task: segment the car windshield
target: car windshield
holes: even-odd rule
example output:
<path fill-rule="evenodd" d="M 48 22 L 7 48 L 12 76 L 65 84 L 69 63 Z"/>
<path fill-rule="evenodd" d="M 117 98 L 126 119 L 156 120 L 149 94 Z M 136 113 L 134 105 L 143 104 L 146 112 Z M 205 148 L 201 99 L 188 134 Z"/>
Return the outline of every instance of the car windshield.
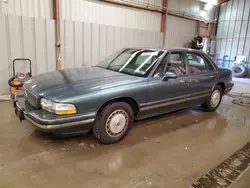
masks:
<path fill-rule="evenodd" d="M 164 52 L 165 51 L 157 50 L 137 49 L 126 49 L 117 52 L 108 57 L 96 66 L 100 67 L 118 72 L 119 72 L 132 75 L 141 76 L 145 77 L 150 70 L 151 70 L 154 65 L 156 61 Z"/>

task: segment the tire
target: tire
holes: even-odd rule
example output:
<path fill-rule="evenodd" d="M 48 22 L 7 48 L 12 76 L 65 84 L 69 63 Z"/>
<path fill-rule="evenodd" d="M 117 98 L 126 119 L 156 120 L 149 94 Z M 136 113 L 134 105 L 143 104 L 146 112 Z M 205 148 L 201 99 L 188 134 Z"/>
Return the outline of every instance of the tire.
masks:
<path fill-rule="evenodd" d="M 233 76 L 239 78 L 240 78 L 244 77 L 247 73 L 247 68 L 243 65 L 242 64 L 234 66 L 232 70 L 233 70 Z"/>
<path fill-rule="evenodd" d="M 106 106 L 98 113 L 97 118 L 94 125 L 92 129 L 92 131 L 94 135 L 101 143 L 106 144 L 110 144 L 115 143 L 121 140 L 127 135 L 131 128 L 134 120 L 134 113 L 130 105 L 124 102 L 113 102 L 115 103 L 111 103 Z"/>
<path fill-rule="evenodd" d="M 213 90 L 210 96 L 209 97 L 206 101 L 206 102 L 202 104 L 203 107 L 205 111 L 212 112 L 216 110 L 219 106 L 221 102 L 222 96 L 223 91 L 222 90 L 221 86 L 217 85 L 216 85 Z M 216 97 L 219 97 L 217 98 L 218 99 L 214 101 L 214 103 L 213 105 L 212 98 L 213 97 L 215 97 L 216 99 L 215 93 L 216 95 L 216 93 L 220 95 Z"/>

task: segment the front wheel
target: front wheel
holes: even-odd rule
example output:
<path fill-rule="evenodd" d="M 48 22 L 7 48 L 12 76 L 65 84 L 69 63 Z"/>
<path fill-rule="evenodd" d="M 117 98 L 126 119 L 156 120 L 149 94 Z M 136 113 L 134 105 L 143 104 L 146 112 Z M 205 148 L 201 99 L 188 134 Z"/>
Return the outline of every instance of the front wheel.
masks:
<path fill-rule="evenodd" d="M 204 107 L 205 111 L 207 111 L 211 112 L 216 110 L 219 106 L 221 102 L 222 96 L 222 88 L 218 85 L 216 85 L 213 90 L 210 96 L 207 100 L 202 106 Z"/>
<path fill-rule="evenodd" d="M 127 134 L 131 128 L 134 120 L 134 113 L 130 105 L 126 103 L 122 102 L 114 102 L 116 103 L 111 103 L 106 106 L 98 113 L 96 121 L 92 129 L 92 131 L 96 138 L 101 142 L 105 144 L 111 144 L 119 141 L 123 139 Z"/>

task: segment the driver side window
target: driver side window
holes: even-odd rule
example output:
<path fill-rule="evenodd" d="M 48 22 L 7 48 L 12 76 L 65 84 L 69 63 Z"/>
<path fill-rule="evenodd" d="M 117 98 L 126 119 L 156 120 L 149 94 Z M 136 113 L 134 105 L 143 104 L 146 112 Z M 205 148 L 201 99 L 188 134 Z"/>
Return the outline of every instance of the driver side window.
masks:
<path fill-rule="evenodd" d="M 184 59 L 182 54 L 177 52 L 176 52 L 166 55 L 160 64 L 157 68 L 154 74 L 154 77 L 163 77 L 166 73 L 167 72 L 171 72 L 177 75 L 178 76 L 185 75 L 186 73 L 186 69 Z"/>

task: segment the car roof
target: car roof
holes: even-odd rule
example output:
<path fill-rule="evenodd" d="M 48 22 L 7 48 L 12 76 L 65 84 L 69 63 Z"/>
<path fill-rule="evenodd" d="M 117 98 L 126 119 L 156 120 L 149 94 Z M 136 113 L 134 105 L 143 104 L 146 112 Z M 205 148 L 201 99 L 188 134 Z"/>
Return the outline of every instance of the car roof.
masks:
<path fill-rule="evenodd" d="M 159 50 L 163 51 L 174 52 L 179 51 L 186 52 L 190 52 L 203 53 L 202 51 L 188 48 L 183 48 L 179 47 L 175 48 L 170 48 L 166 49 L 162 48 L 154 48 L 146 47 L 143 47 L 139 48 L 126 48 L 129 49 L 133 49 L 144 50 L 142 49 L 149 50 L 156 50 L 161 51 Z"/>
<path fill-rule="evenodd" d="M 187 52 L 191 52 L 202 53 L 202 51 L 194 49 L 188 48 L 171 48 L 166 50 L 170 52 L 178 51 Z"/>

